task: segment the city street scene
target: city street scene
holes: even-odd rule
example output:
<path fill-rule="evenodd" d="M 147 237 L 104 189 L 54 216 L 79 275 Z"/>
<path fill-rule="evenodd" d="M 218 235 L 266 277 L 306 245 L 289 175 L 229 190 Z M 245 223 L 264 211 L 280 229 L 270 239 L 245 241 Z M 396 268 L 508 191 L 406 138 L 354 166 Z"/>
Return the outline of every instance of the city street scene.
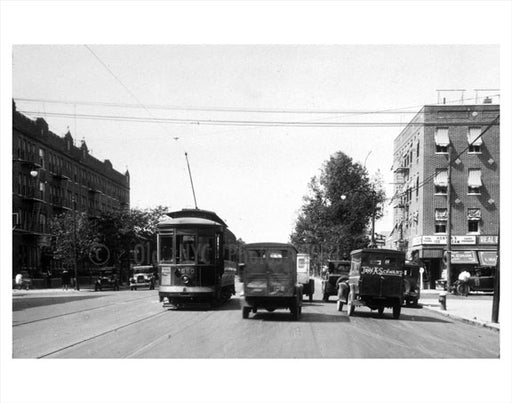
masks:
<path fill-rule="evenodd" d="M 162 388 L 176 389 L 184 377 L 185 390 L 210 388 L 199 378 L 214 372 L 209 382 L 225 382 L 216 372 L 232 370 L 238 386 L 267 378 L 275 389 L 279 370 L 291 373 L 296 390 L 304 378 L 308 384 L 330 382 L 338 394 L 353 376 L 370 375 L 415 377 L 414 395 L 449 380 L 458 370 L 475 375 L 486 368 L 497 375 L 509 353 L 509 311 L 502 308 L 509 299 L 503 270 L 503 203 L 510 203 L 502 190 L 502 106 L 501 56 L 499 44 L 313 44 L 110 44 L 80 40 L 73 44 L 11 44 L 12 94 L 9 103 L 11 143 L 2 151 L 9 163 L 11 218 L 9 257 L 2 260 L 4 302 L 2 334 L 9 344 L 9 366 L 26 366 L 27 383 L 40 362 L 74 374 L 97 375 L 80 386 L 105 383 L 105 373 L 111 371 L 116 388 L 131 388 L 143 380 L 165 401 Z M 317 397 L 310 391 L 302 400 L 333 401 L 338 398 Z M 115 401 L 136 401 L 142 392 L 125 399 L 126 389 Z M 240 387 L 223 402 L 249 392 Z M 468 401 L 466 391 L 457 398 Z M 402 396 L 392 401 L 411 401 Z M 490 395 L 488 401 L 503 401 Z"/>

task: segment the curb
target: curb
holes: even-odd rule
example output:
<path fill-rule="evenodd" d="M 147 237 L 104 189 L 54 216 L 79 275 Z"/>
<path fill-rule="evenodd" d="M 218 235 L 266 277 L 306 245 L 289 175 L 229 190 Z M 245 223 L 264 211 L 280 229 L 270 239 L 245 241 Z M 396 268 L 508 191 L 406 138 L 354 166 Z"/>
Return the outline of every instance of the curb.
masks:
<path fill-rule="evenodd" d="M 496 324 L 475 319 L 471 319 L 462 317 L 439 309 L 431 306 L 426 305 L 422 305 L 422 308 L 427 309 L 430 311 L 435 312 L 441 315 L 449 317 L 455 320 L 474 325 L 490 329 L 499 332 L 500 330 L 499 324 Z"/>

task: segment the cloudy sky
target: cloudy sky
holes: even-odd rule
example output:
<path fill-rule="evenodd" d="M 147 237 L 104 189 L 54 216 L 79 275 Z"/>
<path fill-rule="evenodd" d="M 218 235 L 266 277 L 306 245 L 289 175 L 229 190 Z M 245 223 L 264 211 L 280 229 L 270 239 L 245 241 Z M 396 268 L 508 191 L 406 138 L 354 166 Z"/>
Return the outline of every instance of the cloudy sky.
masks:
<path fill-rule="evenodd" d="M 393 181 L 391 169 L 394 137 L 424 104 L 437 103 L 438 89 L 465 89 L 465 99 L 475 98 L 474 89 L 499 89 L 499 47 L 495 45 L 115 45 L 21 45 L 13 47 L 13 95 L 18 109 L 33 117 L 44 116 L 55 133 L 62 135 L 69 129 L 79 144 L 84 138 L 94 157 L 111 160 L 115 168 L 124 172 L 128 167 L 131 177 L 131 205 L 144 208 L 163 204 L 173 210 L 195 206 L 184 153 L 188 153 L 199 208 L 213 210 L 223 217 L 236 235 L 247 241 L 287 241 L 310 180 L 333 153 L 342 151 L 366 166 L 371 176 L 379 170 L 388 185 Z M 392 208 L 385 204 L 386 217 L 377 223 L 377 231 L 390 231 Z M 448 102 L 461 100 L 461 92 L 443 92 Z M 389 198 L 393 189 L 390 184 L 387 188 Z"/>

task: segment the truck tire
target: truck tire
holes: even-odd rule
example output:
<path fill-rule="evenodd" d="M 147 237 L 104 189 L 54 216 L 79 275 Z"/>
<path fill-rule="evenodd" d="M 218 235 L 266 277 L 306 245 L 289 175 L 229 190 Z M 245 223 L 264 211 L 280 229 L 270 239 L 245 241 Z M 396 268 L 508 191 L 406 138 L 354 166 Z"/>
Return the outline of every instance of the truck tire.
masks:
<path fill-rule="evenodd" d="M 313 295 L 311 292 L 309 295 L 309 302 L 312 302 L 313 300 Z"/>
<path fill-rule="evenodd" d="M 378 307 L 377 311 L 378 309 L 378 312 L 379 316 L 382 316 L 384 311 L 384 307 L 383 306 L 379 306 L 381 307 Z"/>
<path fill-rule="evenodd" d="M 393 306 L 393 318 L 395 319 L 399 319 L 401 311 L 401 304 L 402 303 L 398 302 Z"/>
<path fill-rule="evenodd" d="M 340 313 L 342 311 L 343 307 L 343 301 L 342 299 L 338 299 L 337 302 L 337 309 Z"/>
<path fill-rule="evenodd" d="M 323 300 L 324 302 L 328 302 L 329 298 L 329 294 L 325 293 L 323 295 Z"/>
<path fill-rule="evenodd" d="M 250 314 L 251 308 L 249 307 L 243 307 L 242 309 L 242 313 L 243 319 L 247 319 L 249 316 L 249 312 Z"/>

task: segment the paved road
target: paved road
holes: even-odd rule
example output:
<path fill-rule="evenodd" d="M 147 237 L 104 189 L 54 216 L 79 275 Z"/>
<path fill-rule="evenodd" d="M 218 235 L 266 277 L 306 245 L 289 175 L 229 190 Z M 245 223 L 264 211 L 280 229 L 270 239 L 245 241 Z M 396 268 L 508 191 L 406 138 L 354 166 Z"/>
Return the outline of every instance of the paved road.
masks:
<path fill-rule="evenodd" d="M 251 315 L 249 319 L 242 319 L 239 296 L 234 297 L 226 304 L 214 310 L 165 310 L 158 301 L 157 291 L 142 290 L 134 291 L 123 290 L 98 292 L 60 292 L 52 294 L 29 294 L 13 299 L 13 358 L 50 358 L 499 358 L 499 333 L 447 318 L 425 309 L 403 308 L 399 321 L 391 318 L 391 310 L 386 310 L 383 317 L 363 307 L 356 309 L 355 316 L 349 318 L 345 312 L 337 312 L 334 300 L 323 303 L 319 291 L 312 303 L 305 301 L 301 321 L 293 322 L 288 311 L 260 312 Z"/>

